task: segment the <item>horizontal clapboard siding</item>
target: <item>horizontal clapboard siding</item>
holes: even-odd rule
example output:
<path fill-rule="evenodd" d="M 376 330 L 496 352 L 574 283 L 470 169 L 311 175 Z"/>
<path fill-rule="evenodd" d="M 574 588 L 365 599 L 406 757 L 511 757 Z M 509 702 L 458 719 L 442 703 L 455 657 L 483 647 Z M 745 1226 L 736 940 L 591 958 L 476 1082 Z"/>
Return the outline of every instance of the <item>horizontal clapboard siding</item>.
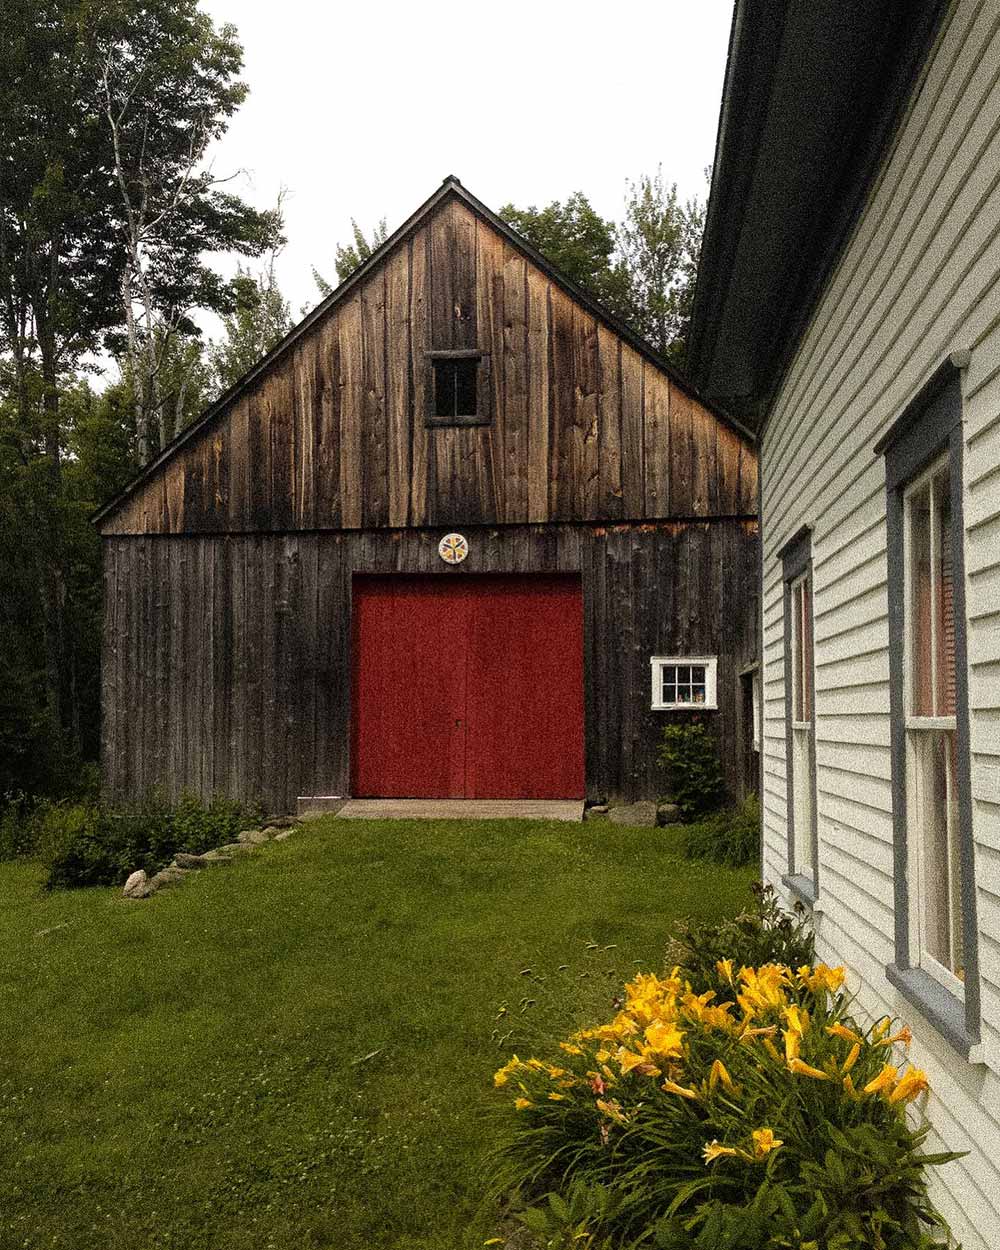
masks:
<path fill-rule="evenodd" d="M 621 338 L 463 202 L 447 198 L 367 276 L 324 314 L 101 521 L 102 534 L 221 533 L 619 520 L 755 515 L 757 484 L 756 454 L 748 438 L 692 397 L 676 377 Z M 481 379 L 480 409 L 489 420 L 475 426 L 427 427 L 425 421 L 432 392 L 430 351 L 480 350 L 489 365 Z"/>
<path fill-rule="evenodd" d="M 967 1250 L 988 1250 L 1000 1218 L 1000 266 L 1000 12 L 994 4 L 956 0 L 865 208 L 782 385 L 761 445 L 763 516 L 764 873 L 778 885 L 787 868 L 781 546 L 805 523 L 813 527 L 818 812 L 820 825 L 820 946 L 825 957 L 848 964 L 866 1012 L 900 1014 L 915 1024 L 914 1061 L 928 1067 L 934 1091 L 929 1107 L 937 1138 L 948 1148 L 970 1153 L 935 1177 L 935 1197 Z M 949 352 L 969 349 L 972 361 L 963 376 L 968 637 L 976 862 L 982 961 L 983 1066 L 966 1064 L 888 985 L 883 968 L 893 957 L 893 881 L 888 692 L 888 620 L 884 468 L 872 447 Z"/>

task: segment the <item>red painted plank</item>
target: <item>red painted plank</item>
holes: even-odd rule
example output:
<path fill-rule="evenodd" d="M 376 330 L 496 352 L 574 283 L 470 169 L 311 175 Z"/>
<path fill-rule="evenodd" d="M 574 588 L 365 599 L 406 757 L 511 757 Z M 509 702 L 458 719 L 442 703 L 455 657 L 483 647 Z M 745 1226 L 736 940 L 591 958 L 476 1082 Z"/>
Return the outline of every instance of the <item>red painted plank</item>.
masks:
<path fill-rule="evenodd" d="M 443 579 L 373 577 L 354 580 L 354 794 L 360 796 L 413 797 L 464 797 L 465 745 L 464 707 L 467 606 L 460 585 L 447 586 Z"/>
<path fill-rule="evenodd" d="M 579 577 L 482 575 L 356 578 L 354 585 L 354 795 L 387 797 L 578 798 L 584 795 L 583 662 L 582 594 Z"/>
<path fill-rule="evenodd" d="M 583 798 L 584 792 L 583 631 L 581 586 L 578 578 L 527 576 L 514 578 L 477 578 L 470 623 L 467 695 L 466 797 L 472 798 Z"/>

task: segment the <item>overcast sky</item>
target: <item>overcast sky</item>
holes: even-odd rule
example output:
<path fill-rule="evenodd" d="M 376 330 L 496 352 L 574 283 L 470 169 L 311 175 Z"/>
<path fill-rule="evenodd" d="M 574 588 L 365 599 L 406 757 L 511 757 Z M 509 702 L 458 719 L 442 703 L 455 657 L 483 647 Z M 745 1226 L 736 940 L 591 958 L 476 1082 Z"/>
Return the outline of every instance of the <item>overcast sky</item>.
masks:
<path fill-rule="evenodd" d="M 580 188 L 604 217 L 620 218 L 626 180 L 661 167 L 683 197 L 705 193 L 704 171 L 713 155 L 732 7 L 731 0 L 621 0 L 592 12 L 577 0 L 509 0 L 501 4 L 425 0 L 421 3 L 348 4 L 316 0 L 203 0 L 214 21 L 235 23 L 245 49 L 244 75 L 251 93 L 212 158 L 217 175 L 245 170 L 234 186 L 257 206 L 274 204 L 280 185 L 287 186 L 286 231 L 289 241 L 279 262 L 279 279 L 297 320 L 301 306 L 318 302 L 310 265 L 334 282 L 334 245 L 349 238 L 352 215 L 366 230 L 383 215 L 392 231 L 452 172 L 494 210 L 506 202 L 542 205 Z"/>

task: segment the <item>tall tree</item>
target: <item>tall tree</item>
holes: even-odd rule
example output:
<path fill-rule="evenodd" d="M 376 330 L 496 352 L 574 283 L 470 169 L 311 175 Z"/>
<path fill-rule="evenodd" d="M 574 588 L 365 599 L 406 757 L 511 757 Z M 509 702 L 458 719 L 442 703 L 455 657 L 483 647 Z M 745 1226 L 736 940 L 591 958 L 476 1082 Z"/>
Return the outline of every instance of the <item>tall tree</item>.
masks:
<path fill-rule="evenodd" d="M 374 226 L 370 241 L 354 218 L 351 218 L 352 242 L 348 244 L 337 244 L 335 256 L 335 268 L 339 282 L 343 282 L 383 244 L 388 236 L 386 217 L 382 217 Z M 312 275 L 322 298 L 327 297 L 334 288 L 314 266 L 312 270 Z"/>
<path fill-rule="evenodd" d="M 678 202 L 676 184 L 666 185 L 659 168 L 654 176 L 644 176 L 628 185 L 625 216 L 617 231 L 617 243 L 622 263 L 628 275 L 630 294 L 630 318 L 634 328 L 664 356 L 680 364 L 690 321 L 704 219 L 704 205 L 695 198 L 682 205 Z"/>
<path fill-rule="evenodd" d="M 576 191 L 563 202 L 555 201 L 542 209 L 532 206 L 521 210 L 509 202 L 500 209 L 499 216 L 521 234 L 563 273 L 591 294 L 613 313 L 627 318 L 630 310 L 629 277 L 616 256 L 616 236 L 614 223 L 604 219 L 596 212 L 582 191 Z"/>
<path fill-rule="evenodd" d="M 277 251 L 273 251 L 266 264 L 256 274 L 240 265 L 235 285 L 236 301 L 233 311 L 223 317 L 224 338 L 212 345 L 210 354 L 217 387 L 221 393 L 241 377 L 283 338 L 292 327 L 290 306 L 278 286 L 275 269 Z"/>
<path fill-rule="evenodd" d="M 149 361 L 158 387 L 168 358 L 190 363 L 191 352 L 175 350 L 178 338 L 195 334 L 191 309 L 230 307 L 234 293 L 207 265 L 203 257 L 221 249 L 256 255 L 273 241 L 279 223 L 223 190 L 200 169 L 202 158 L 243 98 L 239 45 L 230 27 L 217 32 L 192 0 L 6 0 L 0 7 L 0 327 L 0 434 L 4 482 L 18 502 L 4 522 L 24 539 L 16 557 L 30 571 L 35 593 L 25 598 L 25 637 L 42 639 L 40 667 L 31 667 L 40 707 L 56 733 L 57 754 L 71 756 L 81 748 L 78 647 L 75 631 L 83 606 L 75 600 L 81 547 L 73 526 L 79 510 L 69 497 L 78 487 L 73 439 L 78 373 L 91 353 L 124 351 L 127 386 L 132 397 L 149 394 Z M 148 454 L 162 440 L 161 411 L 143 401 L 134 417 L 133 451 Z M 177 386 L 170 385 L 170 411 L 177 412 Z M 86 567 L 91 589 L 96 583 L 96 564 Z"/>

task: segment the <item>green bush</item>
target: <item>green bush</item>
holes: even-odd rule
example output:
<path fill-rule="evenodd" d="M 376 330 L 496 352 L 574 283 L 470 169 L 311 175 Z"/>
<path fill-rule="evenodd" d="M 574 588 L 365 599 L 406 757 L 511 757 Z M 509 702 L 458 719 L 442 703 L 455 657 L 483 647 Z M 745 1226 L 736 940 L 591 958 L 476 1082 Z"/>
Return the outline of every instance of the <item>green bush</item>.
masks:
<path fill-rule="evenodd" d="M 669 725 L 664 728 L 658 758 L 666 774 L 670 800 L 677 805 L 687 821 L 717 809 L 723 801 L 725 793 L 723 776 L 716 739 L 702 722 Z"/>
<path fill-rule="evenodd" d="M 216 796 L 208 803 L 186 794 L 173 806 L 155 793 L 136 805 L 117 807 L 105 804 L 73 805 L 51 805 L 44 813 L 39 841 L 51 851 L 43 857 L 49 864 L 48 888 L 119 884 L 136 868 L 153 872 L 166 865 L 179 851 L 198 853 L 234 841 L 241 828 L 253 817 L 249 811 L 237 802 Z"/>
<path fill-rule="evenodd" d="M 681 829 L 682 845 L 685 856 L 692 859 L 707 860 L 735 867 L 743 866 L 757 862 L 760 849 L 760 804 L 756 795 L 750 794 L 738 807 L 710 815 Z"/>
<path fill-rule="evenodd" d="M 755 882 L 750 886 L 751 902 L 745 910 L 733 918 L 718 922 L 683 920 L 676 924 L 674 934 L 665 951 L 666 968 L 680 967 L 682 973 L 694 985 L 714 990 L 718 1001 L 734 1001 L 732 987 L 718 975 L 719 962 L 731 957 L 750 967 L 774 964 L 796 968 L 813 963 L 815 958 L 815 938 L 810 922 L 801 903 L 791 914 L 780 907 L 773 887 Z"/>
<path fill-rule="evenodd" d="M 927 1129 L 913 1127 L 905 1110 L 928 1089 L 925 1072 L 902 1065 L 893 1048 L 909 1045 L 909 1030 L 892 1031 L 887 1017 L 866 1028 L 851 1014 L 841 968 L 771 964 L 736 968 L 744 953 L 736 949 L 713 970 L 710 982 L 692 985 L 678 968 L 661 977 L 641 974 L 628 984 L 613 1020 L 572 1034 L 546 1059 L 513 1059 L 496 1073 L 495 1083 L 513 1104 L 513 1129 L 500 1157 L 499 1184 L 530 1204 L 523 1221 L 542 1234 L 580 1218 L 578 1228 L 595 1244 L 685 1250 L 922 1250 L 947 1244 L 947 1230 L 928 1198 L 926 1168 L 957 1157 L 923 1153 Z M 576 1194 L 605 1194 L 602 1205 L 574 1202 Z"/>

